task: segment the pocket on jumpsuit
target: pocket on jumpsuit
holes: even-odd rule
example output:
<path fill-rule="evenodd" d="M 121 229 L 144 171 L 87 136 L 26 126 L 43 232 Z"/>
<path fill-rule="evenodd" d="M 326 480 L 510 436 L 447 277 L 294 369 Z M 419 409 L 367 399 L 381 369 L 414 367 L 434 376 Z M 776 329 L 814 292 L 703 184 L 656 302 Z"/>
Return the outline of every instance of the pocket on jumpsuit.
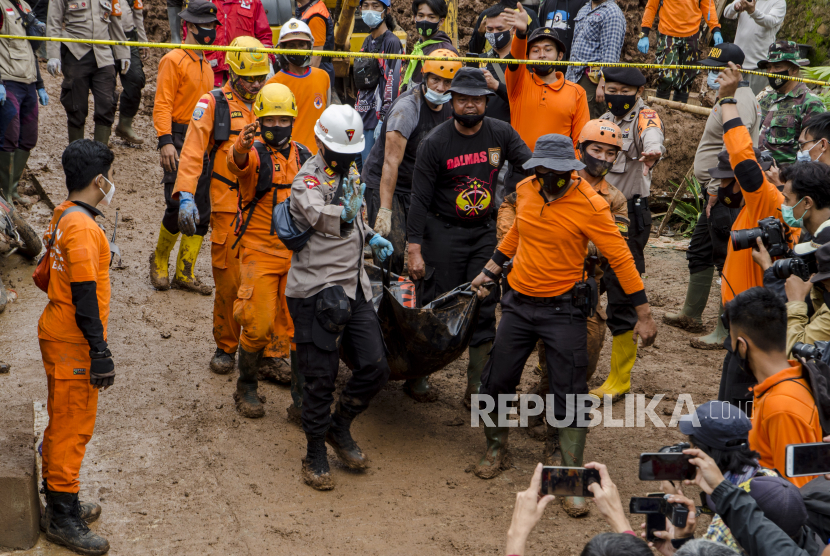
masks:
<path fill-rule="evenodd" d="M 227 269 L 227 255 L 226 250 L 224 247 L 228 239 L 229 231 L 213 231 L 211 238 L 212 247 L 211 251 L 212 265 L 214 268 L 223 269 Z"/>
<path fill-rule="evenodd" d="M 67 359 L 56 364 L 55 369 L 54 393 L 53 395 L 54 405 L 51 409 L 55 413 L 73 413 L 86 412 L 89 408 L 91 388 L 89 386 L 89 379 L 90 365 L 89 361 L 82 361 L 72 360 L 71 354 Z"/>
<path fill-rule="evenodd" d="M 73 79 L 68 77 L 64 77 L 61 86 L 60 101 L 66 111 L 71 112 L 77 111 L 77 104 L 73 92 Z"/>
<path fill-rule="evenodd" d="M 234 304 L 234 318 L 237 323 L 244 328 L 248 327 L 252 324 L 251 313 L 255 308 L 250 300 L 253 293 L 254 286 L 250 285 L 243 285 L 238 290 L 237 295 L 237 299 Z"/>

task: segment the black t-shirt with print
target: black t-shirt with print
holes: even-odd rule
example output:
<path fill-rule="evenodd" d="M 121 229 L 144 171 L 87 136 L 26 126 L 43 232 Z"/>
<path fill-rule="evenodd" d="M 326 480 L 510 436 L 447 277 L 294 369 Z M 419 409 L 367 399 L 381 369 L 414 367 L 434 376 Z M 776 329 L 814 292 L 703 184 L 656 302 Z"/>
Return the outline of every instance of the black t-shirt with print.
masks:
<path fill-rule="evenodd" d="M 485 223 L 494 209 L 493 201 L 498 173 L 502 165 L 506 162 L 518 167 L 530 159 L 532 153 L 516 131 L 507 123 L 486 116 L 481 127 L 474 135 L 464 135 L 457 131 L 455 121 L 450 120 L 436 127 L 433 131 L 421 144 L 418 151 L 412 183 L 412 203 L 408 220 L 408 242 L 421 244 L 426 216 L 429 212 L 462 225 L 473 225 L 478 222 Z"/>

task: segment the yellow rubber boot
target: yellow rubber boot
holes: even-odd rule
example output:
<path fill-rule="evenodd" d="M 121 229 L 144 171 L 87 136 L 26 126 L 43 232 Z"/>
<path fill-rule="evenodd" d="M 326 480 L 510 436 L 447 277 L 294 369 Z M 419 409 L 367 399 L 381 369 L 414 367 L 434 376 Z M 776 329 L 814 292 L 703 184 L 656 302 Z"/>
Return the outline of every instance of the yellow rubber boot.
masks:
<path fill-rule="evenodd" d="M 168 267 L 169 263 L 169 257 L 173 247 L 179 235 L 178 233 L 174 234 L 168 231 L 162 223 L 160 229 L 156 249 L 150 256 L 150 280 L 153 287 L 158 290 L 166 290 L 170 288 Z"/>
<path fill-rule="evenodd" d="M 204 236 L 195 235 L 189 236 L 183 234 L 178 253 L 176 268 L 176 273 L 172 285 L 175 288 L 198 293 L 204 295 L 211 295 L 213 289 L 209 286 L 201 283 L 194 273 L 195 264 L 203 242 Z"/>
<path fill-rule="evenodd" d="M 612 350 L 609 376 L 603 384 L 598 388 L 590 391 L 590 394 L 602 400 L 606 394 L 612 396 L 612 401 L 619 399 L 631 390 L 631 372 L 637 356 L 637 344 L 633 338 L 633 331 L 629 331 L 613 337 Z"/>

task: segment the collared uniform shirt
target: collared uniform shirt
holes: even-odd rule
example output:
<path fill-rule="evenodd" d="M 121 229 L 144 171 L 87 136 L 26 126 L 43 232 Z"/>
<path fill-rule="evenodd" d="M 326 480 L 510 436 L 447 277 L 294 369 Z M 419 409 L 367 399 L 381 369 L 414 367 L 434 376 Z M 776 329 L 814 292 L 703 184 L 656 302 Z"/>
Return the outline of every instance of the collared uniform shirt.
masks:
<path fill-rule="evenodd" d="M 648 0 L 642 19 L 642 27 L 644 31 L 652 27 L 659 9 L 659 19 L 658 30 L 660 34 L 675 37 L 688 37 L 699 33 L 701 18 L 705 21 L 712 32 L 720 30 L 715 0 Z"/>
<path fill-rule="evenodd" d="M 29 84 L 37 81 L 37 62 L 29 41 L 5 39 L 0 39 L 0 79 Z M 0 8 L 4 15 L 2 27 L 0 27 L 0 34 L 26 36 L 26 31 L 22 24 L 22 20 L 10 0 L 0 0 Z M 20 0 L 19 6 L 26 12 L 31 13 L 31 7 L 24 1 Z"/>
<path fill-rule="evenodd" d="M 643 169 L 644 163 L 639 161 L 643 152 L 658 150 L 665 155 L 667 151 L 663 144 L 664 138 L 663 125 L 655 110 L 648 108 L 640 97 L 633 108 L 623 118 L 617 118 L 608 111 L 600 118 L 612 121 L 622 130 L 623 148 L 619 153 L 612 168 L 606 176 L 606 180 L 618 189 L 630 200 L 636 195 L 646 199 L 650 194 L 650 187 L 653 168 L 643 177 Z"/>
<path fill-rule="evenodd" d="M 607 0 L 596 8 L 592 7 L 592 2 L 587 2 L 578 13 L 574 21 L 574 29 L 569 61 L 574 62 L 586 62 L 586 64 L 600 62 L 619 63 L 626 29 L 626 22 L 624 14 L 614 0 Z M 569 66 L 566 75 L 566 79 L 574 83 L 578 82 L 587 68 L 583 66 Z"/>
<path fill-rule="evenodd" d="M 122 26 L 125 34 L 136 30 L 136 38 L 138 42 L 149 42 L 146 33 L 144 25 L 144 7 L 143 0 L 115 0 L 115 4 L 119 5 L 122 15 L 121 14 Z"/>
<path fill-rule="evenodd" d="M 768 150 L 778 164 L 790 164 L 796 162 L 796 154 L 799 150 L 798 141 L 801 131 L 812 115 L 825 112 L 826 108 L 819 97 L 810 91 L 804 83 L 798 83 L 789 93 L 769 92 L 760 102 L 763 119 L 758 147 L 762 150 Z"/>
<path fill-rule="evenodd" d="M 302 250 L 293 254 L 285 292 L 286 297 L 306 299 L 329 287 L 340 285 L 350 299 L 356 299 L 358 282 L 367 301 L 372 299 L 371 285 L 363 260 L 364 245 L 374 234 L 373 230 L 363 221 L 363 207 L 351 224 L 346 224 L 340 218 L 343 208 L 336 196 L 342 180 L 345 188 L 348 184 L 348 177 L 342 177 L 328 168 L 320 153 L 306 161 L 292 183 L 290 211 L 298 228 L 304 230 L 311 226 L 316 230 Z M 350 169 L 350 174 L 358 175 L 354 164 Z"/>
<path fill-rule="evenodd" d="M 127 41 L 119 16 L 112 16 L 113 8 L 110 0 L 49 0 L 47 35 L 53 37 L 63 37 L 80 39 Z M 115 60 L 130 60 L 130 47 L 122 46 L 91 45 L 82 43 L 69 43 L 47 42 L 47 54 L 49 58 L 60 59 L 60 45 L 64 44 L 78 61 L 91 50 L 93 50 L 98 68 L 116 64 Z"/>
<path fill-rule="evenodd" d="M 169 51 L 158 63 L 157 83 L 153 111 L 153 123 L 159 139 L 170 136 L 164 143 L 172 143 L 172 123 L 189 124 L 195 107 L 200 98 L 210 92 L 213 87 L 213 73 L 207 61 L 194 51 L 177 49 Z"/>

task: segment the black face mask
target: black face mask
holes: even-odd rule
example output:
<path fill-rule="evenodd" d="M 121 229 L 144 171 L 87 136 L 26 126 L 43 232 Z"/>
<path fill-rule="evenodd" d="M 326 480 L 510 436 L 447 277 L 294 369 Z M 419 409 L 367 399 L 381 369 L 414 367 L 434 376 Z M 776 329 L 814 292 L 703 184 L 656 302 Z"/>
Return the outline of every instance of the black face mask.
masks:
<path fill-rule="evenodd" d="M 334 171 L 342 176 L 346 176 L 359 153 L 340 153 L 334 152 L 328 149 L 324 149 L 323 157 L 328 166 Z"/>
<path fill-rule="evenodd" d="M 194 35 L 198 44 L 205 45 L 209 45 L 213 44 L 216 38 L 216 28 L 208 29 L 195 25 L 196 31 Z"/>
<path fill-rule="evenodd" d="M 636 95 L 614 95 L 606 94 L 605 97 L 609 111 L 616 117 L 621 117 L 627 114 L 634 106 L 636 102 Z"/>
<path fill-rule="evenodd" d="M 512 35 L 510 31 L 502 31 L 504 32 L 492 33 L 485 33 L 485 37 L 491 47 L 497 50 L 501 49 L 505 47 L 510 43 Z"/>
<path fill-rule="evenodd" d="M 439 22 L 432 22 L 426 20 L 422 21 L 416 21 L 416 28 L 419 36 L 425 39 L 428 39 L 435 35 L 438 30 L 439 26 Z"/>
<path fill-rule="evenodd" d="M 546 192 L 553 195 L 557 194 L 570 183 L 571 173 L 569 172 L 560 173 L 556 172 L 549 172 L 547 173 L 537 173 L 536 178 L 540 181 L 542 189 Z"/>
<path fill-rule="evenodd" d="M 719 187 L 717 195 L 718 201 L 725 205 L 727 208 L 734 209 L 739 208 L 742 200 L 743 200 L 743 192 L 740 188 L 736 194 L 732 192 L 735 182 L 731 185 L 726 187 Z"/>
<path fill-rule="evenodd" d="M 546 76 L 552 73 L 556 68 L 556 67 L 552 65 L 536 64 L 529 64 L 535 74 L 542 76 Z"/>
<path fill-rule="evenodd" d="M 789 76 L 789 70 L 784 70 L 779 72 L 769 72 L 774 75 L 782 77 L 768 77 L 768 81 L 770 85 L 773 89 L 779 89 L 787 83 L 787 80 L 780 78 Z"/>
<path fill-rule="evenodd" d="M 471 115 L 463 114 L 459 114 L 453 110 L 453 117 L 458 123 L 464 127 L 470 128 L 474 127 L 478 124 L 484 120 L 485 114 L 475 114 Z"/>
<path fill-rule="evenodd" d="M 261 132 L 261 136 L 264 142 L 273 148 L 280 150 L 284 149 L 288 143 L 292 133 L 293 125 L 285 127 L 277 126 L 268 126 L 260 125 Z"/>
<path fill-rule="evenodd" d="M 310 65 L 311 55 L 279 55 L 282 60 L 282 65 L 286 70 L 288 67 L 288 63 L 292 64 L 299 67 L 306 67 Z"/>
<path fill-rule="evenodd" d="M 590 175 L 597 178 L 605 176 L 610 170 L 614 163 L 601 160 L 593 156 L 582 150 L 582 160 L 586 166 L 586 172 Z"/>

